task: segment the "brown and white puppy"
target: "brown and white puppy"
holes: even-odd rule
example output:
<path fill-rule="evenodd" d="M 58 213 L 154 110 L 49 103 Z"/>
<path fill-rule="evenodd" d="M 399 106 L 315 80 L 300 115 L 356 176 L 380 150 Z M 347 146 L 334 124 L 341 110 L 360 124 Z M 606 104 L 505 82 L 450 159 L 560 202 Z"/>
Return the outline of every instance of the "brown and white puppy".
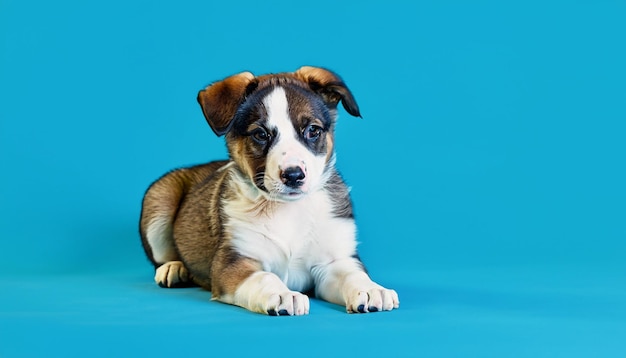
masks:
<path fill-rule="evenodd" d="M 356 230 L 349 191 L 335 168 L 334 133 L 337 105 L 341 101 L 348 114 L 361 117 L 354 97 L 339 76 L 326 69 L 305 66 L 295 72 L 258 76 L 245 72 L 231 76 L 200 91 L 198 99 L 208 123 L 218 136 L 225 135 L 230 159 L 176 170 L 166 174 L 151 185 L 144 196 L 140 224 L 140 231 L 144 249 L 156 268 L 155 281 L 164 288 L 197 284 L 212 292 L 212 299 L 240 306 L 252 311 L 272 315 L 301 315 L 309 313 L 309 298 L 300 292 L 314 291 L 316 297 L 345 306 L 348 312 L 373 312 L 399 308 L 397 292 L 378 285 L 370 279 L 357 255 Z"/>

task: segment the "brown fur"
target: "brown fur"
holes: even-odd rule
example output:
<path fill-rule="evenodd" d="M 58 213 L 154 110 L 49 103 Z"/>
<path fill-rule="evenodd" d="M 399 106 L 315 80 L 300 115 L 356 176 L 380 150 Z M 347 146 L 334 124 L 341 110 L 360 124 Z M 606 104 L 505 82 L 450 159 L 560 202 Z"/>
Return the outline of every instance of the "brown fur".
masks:
<path fill-rule="evenodd" d="M 194 186 L 207 178 L 217 169 L 227 163 L 227 161 L 219 161 L 201 165 L 175 170 L 166 174 L 153 183 L 146 192 L 143 200 L 140 224 L 140 230 L 143 246 L 149 259 L 157 267 L 165 262 L 156 262 L 151 248 L 147 241 L 147 228 L 151 220 L 157 217 L 161 217 L 168 218 L 169 226 L 172 227 L 179 210 L 181 201 Z M 168 258 L 166 261 L 180 260 L 177 254 L 175 257 Z M 170 229 L 169 235 L 173 235 Z"/>

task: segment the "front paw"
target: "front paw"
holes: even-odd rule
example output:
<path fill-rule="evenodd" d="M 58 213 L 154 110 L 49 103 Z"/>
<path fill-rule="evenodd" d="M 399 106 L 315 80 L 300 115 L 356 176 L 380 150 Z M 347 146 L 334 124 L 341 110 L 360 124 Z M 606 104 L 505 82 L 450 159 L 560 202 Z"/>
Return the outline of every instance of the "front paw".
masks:
<path fill-rule="evenodd" d="M 218 298 L 219 300 L 246 308 L 251 311 L 275 316 L 300 315 L 308 314 L 310 305 L 308 297 L 300 292 L 292 291 L 285 285 L 279 277 L 272 273 L 259 271 L 252 274 L 239 286 L 233 295 L 224 295 Z"/>
<path fill-rule="evenodd" d="M 347 300 L 346 308 L 348 313 L 364 313 L 382 311 L 388 311 L 399 308 L 399 299 L 395 290 L 388 289 L 378 286 L 378 287 L 365 290 L 357 290 L 350 294 Z"/>
<path fill-rule="evenodd" d="M 275 316 L 281 316 L 304 315 L 309 313 L 309 298 L 305 295 L 298 292 L 290 291 L 279 294 L 274 294 L 269 297 L 266 311 L 268 315 Z"/>

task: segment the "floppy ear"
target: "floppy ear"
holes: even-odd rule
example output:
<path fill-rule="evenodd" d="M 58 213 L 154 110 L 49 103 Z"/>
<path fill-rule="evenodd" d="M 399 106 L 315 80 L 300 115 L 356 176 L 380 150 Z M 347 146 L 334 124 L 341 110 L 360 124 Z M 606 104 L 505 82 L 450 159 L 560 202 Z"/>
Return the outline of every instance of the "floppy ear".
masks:
<path fill-rule="evenodd" d="M 296 77 L 306 82 L 313 91 L 321 95 L 325 103 L 330 107 L 334 109 L 338 104 L 340 100 L 344 108 L 350 115 L 357 117 L 361 117 L 359 108 L 352 94 L 339 76 L 331 71 L 323 68 L 308 66 L 304 66 L 293 73 Z"/>
<path fill-rule="evenodd" d="M 254 78 L 253 74 L 249 72 L 242 72 L 210 85 L 198 93 L 197 99 L 202 109 L 204 115 L 208 123 L 217 136 L 221 136 L 229 131 L 233 118 L 236 113 L 238 107 L 245 98 L 247 88 Z"/>

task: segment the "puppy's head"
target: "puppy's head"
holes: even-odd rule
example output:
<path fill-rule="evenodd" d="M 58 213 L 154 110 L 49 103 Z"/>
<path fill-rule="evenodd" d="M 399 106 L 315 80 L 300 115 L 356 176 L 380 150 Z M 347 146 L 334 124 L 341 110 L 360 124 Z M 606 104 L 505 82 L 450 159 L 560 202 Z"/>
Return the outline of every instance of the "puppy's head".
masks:
<path fill-rule="evenodd" d="M 352 94 L 338 75 L 326 69 L 305 66 L 292 73 L 273 74 L 256 77 L 249 71 L 237 74 L 215 83 L 199 92 L 198 99 L 207 122 L 218 136 L 225 135 L 231 157 L 255 186 L 273 200 L 295 200 L 323 185 L 327 179 L 328 169 L 334 164 L 334 128 L 337 106 L 340 101 L 349 114 L 360 117 L 359 108 Z"/>

